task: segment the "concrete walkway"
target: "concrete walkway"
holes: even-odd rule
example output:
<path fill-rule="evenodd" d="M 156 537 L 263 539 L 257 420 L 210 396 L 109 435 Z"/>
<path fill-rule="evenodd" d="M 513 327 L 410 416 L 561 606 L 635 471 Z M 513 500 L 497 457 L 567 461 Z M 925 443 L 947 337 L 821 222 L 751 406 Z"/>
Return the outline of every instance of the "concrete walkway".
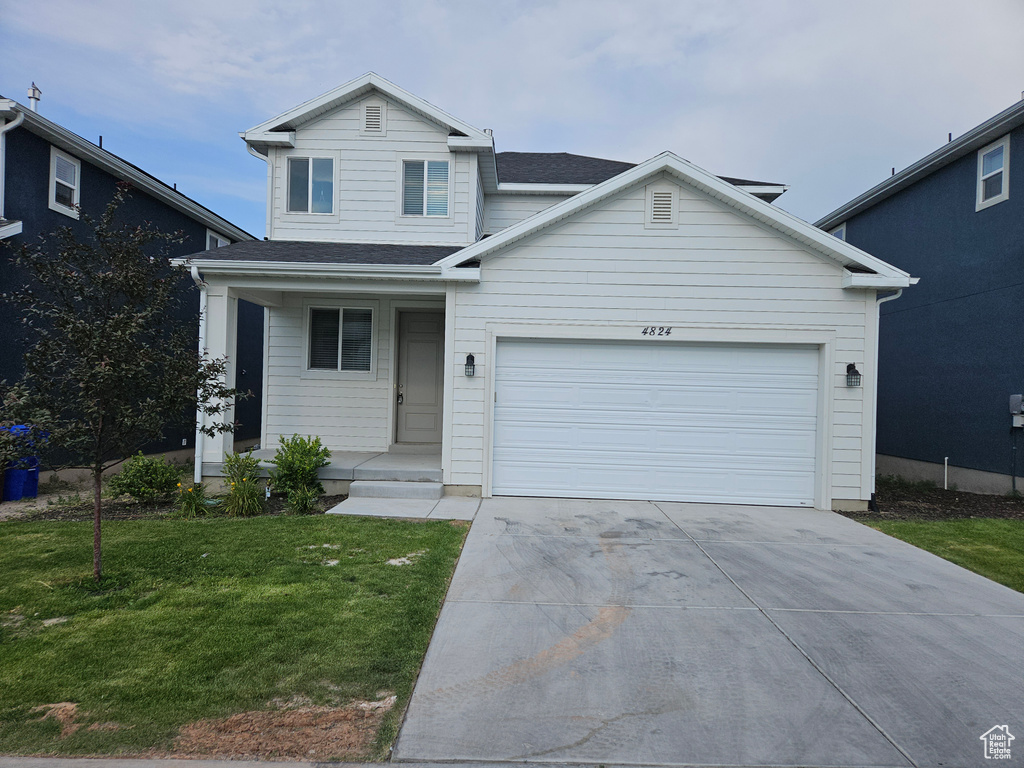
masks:
<path fill-rule="evenodd" d="M 755 766 L 988 766 L 979 736 L 1002 723 L 1024 741 L 1024 596 L 836 514 L 811 510 L 660 503 L 498 498 L 483 500 L 454 578 L 397 743 L 396 761 L 510 761 L 644 765 Z"/>
<path fill-rule="evenodd" d="M 473 520 L 481 502 L 480 498 L 450 496 L 439 499 L 401 499 L 362 497 L 350 497 L 328 510 L 327 514 L 424 519 Z"/>

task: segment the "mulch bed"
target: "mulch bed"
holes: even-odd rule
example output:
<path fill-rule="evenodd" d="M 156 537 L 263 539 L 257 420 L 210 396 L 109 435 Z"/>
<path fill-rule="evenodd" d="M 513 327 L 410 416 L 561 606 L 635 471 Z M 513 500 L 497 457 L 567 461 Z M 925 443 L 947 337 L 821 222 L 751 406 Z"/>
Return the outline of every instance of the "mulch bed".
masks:
<path fill-rule="evenodd" d="M 1024 497 L 1018 496 L 979 494 L 915 484 L 878 480 L 876 497 L 880 513 L 842 513 L 857 519 L 896 520 L 947 520 L 977 518 L 991 518 L 1024 520 Z"/>
<path fill-rule="evenodd" d="M 104 521 L 121 520 L 161 519 L 175 514 L 174 504 L 159 504 L 155 506 L 142 505 L 134 502 L 120 499 L 114 500 L 103 499 L 102 514 Z M 92 520 L 93 516 L 92 500 L 82 493 L 82 504 L 69 505 L 65 504 L 35 509 L 26 516 L 33 520 L 48 520 L 73 521 Z M 275 516 L 285 514 L 285 500 L 283 496 L 271 496 L 267 503 L 265 515 Z M 320 515 L 346 499 L 346 494 L 323 496 L 320 499 Z M 211 511 L 211 516 L 222 516 L 214 507 Z"/>

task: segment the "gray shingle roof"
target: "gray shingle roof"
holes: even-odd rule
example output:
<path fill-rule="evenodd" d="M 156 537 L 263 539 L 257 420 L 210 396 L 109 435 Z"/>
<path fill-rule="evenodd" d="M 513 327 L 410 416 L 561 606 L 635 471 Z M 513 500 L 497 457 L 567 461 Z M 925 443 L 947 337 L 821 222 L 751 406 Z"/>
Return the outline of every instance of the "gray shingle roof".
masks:
<path fill-rule="evenodd" d="M 499 181 L 505 183 L 571 184 L 598 184 L 636 166 L 631 163 L 565 153 L 500 152 L 495 154 Z M 777 183 L 758 181 L 722 176 L 722 180 L 734 185 L 745 186 L 783 186 Z"/>
<path fill-rule="evenodd" d="M 271 240 L 267 241 L 247 241 L 194 254 L 190 258 L 200 264 L 204 261 L 250 261 L 328 264 L 407 265 L 430 265 L 461 249 L 456 246 L 435 246 Z"/>

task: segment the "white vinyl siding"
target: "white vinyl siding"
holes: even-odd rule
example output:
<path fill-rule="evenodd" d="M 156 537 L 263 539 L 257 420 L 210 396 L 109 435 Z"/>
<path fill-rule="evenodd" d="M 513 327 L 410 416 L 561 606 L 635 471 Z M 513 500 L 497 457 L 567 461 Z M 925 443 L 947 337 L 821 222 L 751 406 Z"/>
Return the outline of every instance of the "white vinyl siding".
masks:
<path fill-rule="evenodd" d="M 271 148 L 269 158 L 273 171 L 273 183 L 270 192 L 272 212 L 269 238 L 288 240 L 410 243 L 459 245 L 470 243 L 473 202 L 470 198 L 470 156 L 448 151 L 448 130 L 391 102 L 386 104 L 386 136 L 364 134 L 362 104 L 349 104 L 297 128 L 294 148 Z M 336 182 L 334 215 L 286 213 L 287 197 L 287 161 L 288 157 L 331 156 L 335 158 Z M 402 216 L 402 160 L 446 161 L 449 165 L 449 204 L 447 216 Z"/>
<path fill-rule="evenodd" d="M 541 195 L 496 194 L 486 196 L 484 204 L 484 213 L 483 234 L 494 234 L 560 202 L 567 199 L 567 195 Z"/>
<path fill-rule="evenodd" d="M 640 185 L 483 260 L 480 285 L 459 285 L 455 293 L 453 358 L 458 364 L 468 352 L 476 355 L 477 377 L 454 376 L 452 435 L 445 460 L 449 470 L 444 481 L 459 485 L 486 485 L 485 458 L 479 447 L 489 444 L 490 343 L 505 336 L 607 339 L 637 338 L 645 325 L 672 326 L 675 341 L 700 341 L 728 334 L 769 337 L 772 343 L 785 343 L 788 336 L 802 332 L 821 335 L 831 350 L 829 374 L 820 380 L 831 411 L 831 422 L 820 425 L 830 437 L 828 487 L 834 499 L 864 499 L 870 490 L 870 436 L 865 415 L 870 387 L 846 388 L 845 364 L 873 360 L 874 340 L 866 342 L 875 309 L 872 293 L 842 289 L 842 268 L 695 190 L 681 187 L 677 194 L 677 229 L 646 229 L 646 190 Z M 875 376 L 870 364 L 861 370 L 869 377 Z"/>

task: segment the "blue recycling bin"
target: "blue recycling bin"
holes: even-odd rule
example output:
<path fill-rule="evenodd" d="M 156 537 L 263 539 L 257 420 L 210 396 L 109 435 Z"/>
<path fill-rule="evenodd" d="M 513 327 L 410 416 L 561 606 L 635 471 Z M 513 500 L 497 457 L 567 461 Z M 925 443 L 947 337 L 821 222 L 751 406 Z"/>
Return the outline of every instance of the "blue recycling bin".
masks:
<path fill-rule="evenodd" d="M 38 456 L 26 456 L 10 462 L 4 472 L 3 494 L 2 501 L 15 501 L 25 498 L 34 498 L 38 495 L 39 465 Z M 31 431 L 30 427 L 23 425 L 16 425 L 9 427 L 0 427 L 14 435 L 21 436 L 28 435 Z"/>

